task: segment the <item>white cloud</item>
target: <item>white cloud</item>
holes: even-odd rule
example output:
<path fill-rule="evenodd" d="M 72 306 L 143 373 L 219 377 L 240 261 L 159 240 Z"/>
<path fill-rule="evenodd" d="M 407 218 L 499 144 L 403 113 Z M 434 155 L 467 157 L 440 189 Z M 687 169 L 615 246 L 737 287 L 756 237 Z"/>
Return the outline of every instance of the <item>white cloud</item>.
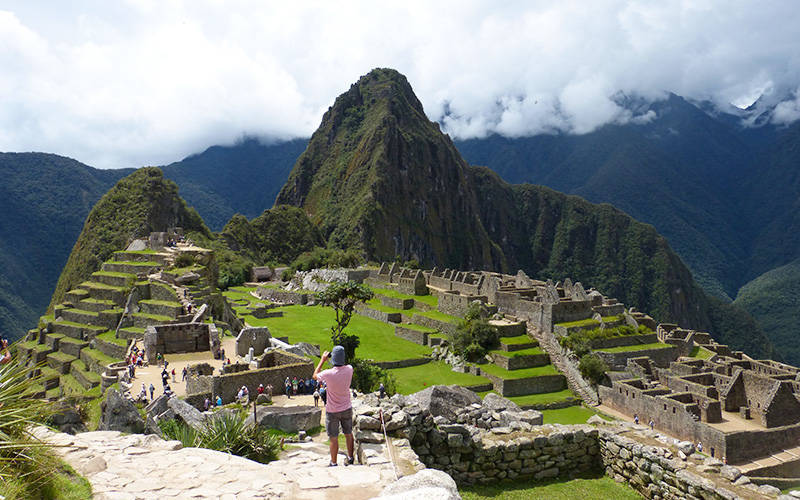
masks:
<path fill-rule="evenodd" d="M 0 2 L 0 151 L 38 150 L 61 153 L 102 168 L 166 163 L 214 144 L 229 143 L 244 134 L 275 138 L 309 136 L 334 98 L 364 73 L 377 66 L 393 67 L 407 75 L 431 118 L 443 121 L 444 129 L 455 137 L 476 137 L 495 132 L 510 136 L 557 132 L 584 133 L 608 123 L 644 122 L 653 118 L 652 114 L 635 116 L 614 102 L 618 91 L 653 99 L 662 98 L 666 89 L 693 99 L 710 99 L 718 103 L 745 103 L 764 89 L 774 89 L 777 96 L 800 83 L 800 40 L 796 35 L 800 14 L 794 2 L 608 0 L 595 2 L 413 1 L 376 6 L 373 2 L 265 2 L 258 0 L 184 0 L 105 2 L 83 0 L 56 8 L 36 2 Z M 778 106 L 774 120 L 784 123 L 800 118 L 796 97 Z"/>

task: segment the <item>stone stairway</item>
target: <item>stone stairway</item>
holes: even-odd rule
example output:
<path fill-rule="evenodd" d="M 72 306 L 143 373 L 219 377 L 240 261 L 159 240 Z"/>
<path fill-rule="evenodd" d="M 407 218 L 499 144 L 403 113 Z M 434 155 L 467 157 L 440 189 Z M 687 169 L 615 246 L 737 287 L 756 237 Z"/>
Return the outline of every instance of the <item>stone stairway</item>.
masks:
<path fill-rule="evenodd" d="M 553 364 L 566 378 L 569 388 L 582 399 L 586 402 L 595 405 L 599 404 L 599 399 L 597 393 L 585 379 L 581 376 L 576 363 L 568 358 L 553 333 L 544 332 L 529 325 L 528 328 L 529 335 L 537 339 L 541 347 L 548 353 Z"/>

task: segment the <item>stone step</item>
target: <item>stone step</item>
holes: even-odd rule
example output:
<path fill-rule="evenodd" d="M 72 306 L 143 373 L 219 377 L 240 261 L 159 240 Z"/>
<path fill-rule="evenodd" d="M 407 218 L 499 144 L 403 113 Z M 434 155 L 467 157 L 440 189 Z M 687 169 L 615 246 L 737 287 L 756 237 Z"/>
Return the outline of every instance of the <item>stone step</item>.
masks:
<path fill-rule="evenodd" d="M 89 370 L 99 375 L 100 375 L 104 372 L 107 365 L 117 361 L 122 361 L 122 359 L 113 358 L 96 349 L 86 348 L 81 351 L 80 359 L 85 363 Z"/>
<path fill-rule="evenodd" d="M 74 305 L 74 307 L 84 310 L 96 312 L 112 309 L 116 308 L 118 306 L 111 300 L 95 299 L 87 298 L 82 300 L 77 304 Z"/>
<path fill-rule="evenodd" d="M 79 340 L 69 337 L 64 336 L 59 343 L 59 351 L 60 351 L 76 358 L 78 358 L 81 350 L 89 345 L 88 341 Z"/>
<path fill-rule="evenodd" d="M 63 320 L 59 321 L 55 321 L 48 324 L 49 330 L 54 333 L 59 333 L 75 339 L 84 340 L 88 340 L 100 333 L 107 331 L 107 328 L 101 326 L 78 323 Z"/>
<path fill-rule="evenodd" d="M 96 349 L 108 356 L 116 358 L 123 359 L 127 352 L 127 345 L 124 346 L 114 342 L 106 340 L 97 336 L 94 340 L 94 345 Z M 109 332 L 111 335 L 113 332 Z"/>
<path fill-rule="evenodd" d="M 48 366 L 44 366 L 39 369 L 38 377 L 39 375 L 39 383 L 47 390 L 52 389 L 59 386 L 59 372 Z"/>
<path fill-rule="evenodd" d="M 511 352 L 501 351 L 491 351 L 490 354 L 495 364 L 506 370 L 510 371 L 528 368 L 533 368 L 550 364 L 550 356 L 539 348 L 535 347 L 530 349 Z"/>
<path fill-rule="evenodd" d="M 125 261 L 121 262 L 107 261 L 101 267 L 102 271 L 114 273 L 124 273 L 134 275 L 143 275 L 150 274 L 162 266 L 155 262 L 141 262 Z"/>
<path fill-rule="evenodd" d="M 85 299 L 90 298 L 90 294 L 88 290 L 81 288 L 77 288 L 66 292 L 64 301 L 70 304 L 74 307 L 78 307 L 80 302 Z"/>
<path fill-rule="evenodd" d="M 71 366 L 70 373 L 75 379 L 85 390 L 89 390 L 94 387 L 99 386 L 101 382 L 101 376 L 98 374 L 88 370 L 85 364 L 79 360 L 75 360 Z"/>
<path fill-rule="evenodd" d="M 69 374 L 71 363 L 77 359 L 77 357 L 58 351 L 47 354 L 47 365 L 56 371 L 61 374 Z"/>
<path fill-rule="evenodd" d="M 183 313 L 183 307 L 181 303 L 150 299 L 148 300 L 143 300 L 139 301 L 140 312 L 147 314 L 166 316 L 174 319 Z"/>
<path fill-rule="evenodd" d="M 83 309 L 67 308 L 67 309 L 56 310 L 56 317 L 68 321 L 75 323 L 93 325 L 99 325 L 99 316 L 97 312 L 82 310 Z"/>
<path fill-rule="evenodd" d="M 40 344 L 36 341 L 27 341 L 22 343 L 16 344 L 18 358 L 20 362 L 32 366 L 36 365 L 46 360 L 46 356 L 54 351 L 47 344 Z"/>
<path fill-rule="evenodd" d="M 104 271 L 98 271 L 91 274 L 93 281 L 111 286 L 123 288 L 130 288 L 136 280 L 136 275 L 128 273 L 120 273 Z"/>
<path fill-rule="evenodd" d="M 123 287 L 112 286 L 94 281 L 88 281 L 79 285 L 79 288 L 87 290 L 91 298 L 107 300 L 110 300 L 119 306 L 124 306 L 126 300 L 128 295 L 128 290 Z"/>
<path fill-rule="evenodd" d="M 60 333 L 48 333 L 45 337 L 45 344 L 53 351 L 59 350 L 60 339 L 64 339 L 65 335 Z"/>
<path fill-rule="evenodd" d="M 504 337 L 500 338 L 500 349 L 507 352 L 511 352 L 533 348 L 539 345 L 538 341 L 529 337 L 526 335 L 519 335 L 521 336 L 509 337 Z"/>

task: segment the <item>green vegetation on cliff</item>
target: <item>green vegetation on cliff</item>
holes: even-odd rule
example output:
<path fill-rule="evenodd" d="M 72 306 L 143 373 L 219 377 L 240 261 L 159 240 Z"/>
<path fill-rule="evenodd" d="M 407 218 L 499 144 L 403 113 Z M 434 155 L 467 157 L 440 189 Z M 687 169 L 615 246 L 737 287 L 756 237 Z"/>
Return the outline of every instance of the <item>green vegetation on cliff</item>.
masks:
<path fill-rule="evenodd" d="M 800 258 L 790 263 L 767 272 L 747 284 L 741 288 L 734 304 L 750 312 L 769 335 L 774 345 L 782 347 L 776 352 L 777 359 L 795 365 L 800 364 L 800 345 L 797 341 L 800 328 L 798 321 L 800 317 Z"/>
<path fill-rule="evenodd" d="M 135 238 L 146 237 L 153 231 L 165 231 L 170 227 L 181 227 L 188 231 L 210 234 L 199 215 L 178 196 L 178 187 L 171 181 L 164 179 L 162 172 L 156 168 L 142 168 L 122 179 L 98 201 L 89 214 L 58 281 L 50 303 L 50 308 L 62 301 L 65 293 L 87 279 L 116 251 L 123 249 Z"/>

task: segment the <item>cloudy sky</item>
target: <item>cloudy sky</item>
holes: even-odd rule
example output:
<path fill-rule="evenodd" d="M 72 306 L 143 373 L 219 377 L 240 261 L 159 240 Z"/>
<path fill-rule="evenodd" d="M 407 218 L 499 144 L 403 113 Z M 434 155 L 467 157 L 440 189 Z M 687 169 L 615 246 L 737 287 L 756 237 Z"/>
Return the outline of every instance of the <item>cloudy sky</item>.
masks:
<path fill-rule="evenodd" d="M 372 67 L 394 67 L 407 76 L 432 119 L 439 120 L 454 137 L 475 137 L 494 132 L 514 136 L 559 132 L 585 133 L 607 122 L 646 121 L 651 116 L 635 116 L 619 108 L 610 97 L 621 91 L 658 100 L 667 90 L 692 98 L 747 105 L 762 93 L 780 101 L 773 120 L 784 123 L 800 118 L 800 9 L 796 0 L 724 1 L 484 1 L 321 2 L 155 0 L 43 2 L 0 0 L 0 151 L 45 151 L 66 155 L 102 169 L 169 163 L 214 144 L 229 144 L 246 134 L 272 139 L 310 136 L 333 99 Z"/>

